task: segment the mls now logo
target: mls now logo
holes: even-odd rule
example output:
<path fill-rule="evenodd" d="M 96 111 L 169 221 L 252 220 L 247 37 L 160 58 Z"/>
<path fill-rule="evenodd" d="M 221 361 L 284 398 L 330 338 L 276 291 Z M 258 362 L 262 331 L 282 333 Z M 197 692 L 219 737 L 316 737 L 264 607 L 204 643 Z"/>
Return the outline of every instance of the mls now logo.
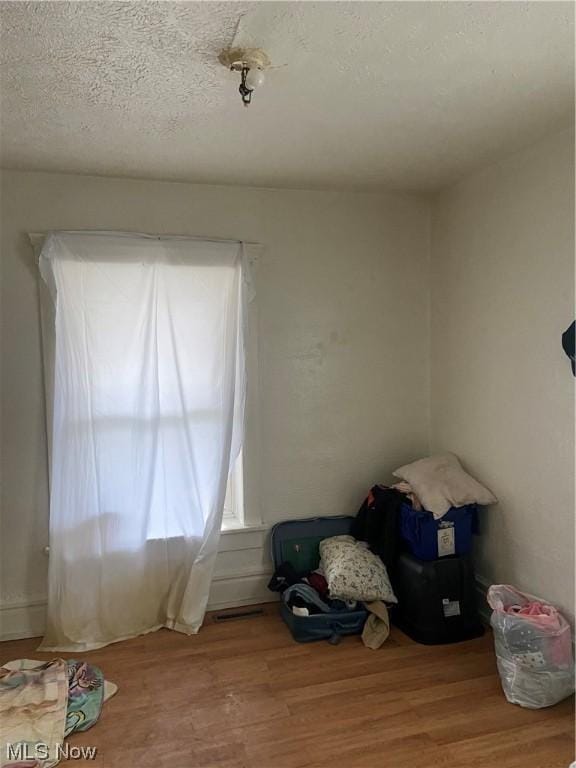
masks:
<path fill-rule="evenodd" d="M 57 744 L 51 750 L 50 745 L 41 742 L 35 743 L 25 743 L 12 744 L 8 743 L 6 747 L 6 757 L 9 762 L 39 761 L 51 759 L 62 760 L 96 760 L 97 748 L 92 746 L 78 746 L 66 744 Z"/>

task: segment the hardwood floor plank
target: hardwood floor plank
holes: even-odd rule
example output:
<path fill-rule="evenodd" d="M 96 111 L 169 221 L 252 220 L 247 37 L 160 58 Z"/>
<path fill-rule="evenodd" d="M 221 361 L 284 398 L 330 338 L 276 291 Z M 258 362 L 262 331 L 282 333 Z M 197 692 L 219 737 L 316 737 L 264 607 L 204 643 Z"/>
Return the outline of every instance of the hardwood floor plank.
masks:
<path fill-rule="evenodd" d="M 565 749 L 566 739 L 573 749 L 574 741 L 572 717 L 550 719 L 546 722 L 533 723 L 498 733 L 495 737 L 491 734 L 463 740 L 450 746 L 450 751 L 471 766 L 479 766 L 489 764 L 499 765 L 521 753 L 525 759 L 534 762 L 538 766 L 539 754 L 543 744 L 552 761 L 555 753 L 560 761 L 564 761 L 563 768 L 568 768 L 572 752 Z M 549 744 L 558 738 L 557 749 L 551 749 Z"/>
<path fill-rule="evenodd" d="M 105 704 L 100 720 L 90 731 L 70 736 L 69 745 L 97 747 L 96 761 L 74 761 L 73 765 L 103 768 L 368 768 L 566 768 L 574 758 L 574 703 L 572 699 L 546 710 L 526 710 L 506 702 L 498 679 L 490 632 L 480 639 L 449 646 L 419 646 L 394 628 L 388 642 L 379 651 L 366 650 L 359 637 L 347 637 L 336 647 L 326 643 L 296 644 L 279 618 L 277 604 L 266 604 L 262 616 L 219 623 L 209 615 L 201 632 L 193 637 L 163 630 L 84 654 L 61 654 L 65 657 L 85 657 L 102 668 L 107 678 L 119 684 L 118 694 Z M 55 655 L 37 653 L 38 639 L 0 643 L 0 662 L 18 658 L 50 659 Z"/>

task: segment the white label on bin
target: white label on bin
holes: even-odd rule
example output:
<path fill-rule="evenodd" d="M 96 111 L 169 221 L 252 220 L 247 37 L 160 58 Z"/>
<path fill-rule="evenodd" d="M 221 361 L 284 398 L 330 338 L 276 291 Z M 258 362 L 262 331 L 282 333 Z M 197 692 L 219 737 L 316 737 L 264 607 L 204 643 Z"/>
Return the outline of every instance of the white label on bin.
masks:
<path fill-rule="evenodd" d="M 438 553 L 438 557 L 453 555 L 455 554 L 455 531 L 454 527 L 447 527 L 445 528 L 440 528 L 437 532 Z"/>
<path fill-rule="evenodd" d="M 460 602 L 456 600 L 457 601 L 452 601 L 446 598 L 442 600 L 443 604 L 443 609 L 444 617 L 460 616 Z"/>

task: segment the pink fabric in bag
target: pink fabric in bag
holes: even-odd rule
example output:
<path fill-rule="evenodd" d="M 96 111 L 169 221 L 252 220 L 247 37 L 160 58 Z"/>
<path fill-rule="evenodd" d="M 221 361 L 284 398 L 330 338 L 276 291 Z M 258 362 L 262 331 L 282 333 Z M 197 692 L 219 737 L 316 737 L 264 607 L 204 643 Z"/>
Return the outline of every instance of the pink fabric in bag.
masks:
<path fill-rule="evenodd" d="M 504 694 L 509 702 L 531 709 L 539 709 L 555 705 L 574 693 L 574 667 L 571 642 L 571 626 L 557 609 L 540 598 L 522 593 L 510 585 L 492 585 L 488 591 L 487 601 L 492 608 L 491 625 L 493 630 L 497 664 Z"/>
<path fill-rule="evenodd" d="M 568 622 L 556 608 L 537 597 L 519 591 L 509 585 L 495 585 L 489 588 L 487 599 L 490 606 L 495 611 L 523 617 L 530 622 L 531 626 L 539 631 L 543 637 L 548 639 L 547 648 L 550 659 L 558 666 L 569 666 L 572 662 L 572 654 L 571 631 Z"/>

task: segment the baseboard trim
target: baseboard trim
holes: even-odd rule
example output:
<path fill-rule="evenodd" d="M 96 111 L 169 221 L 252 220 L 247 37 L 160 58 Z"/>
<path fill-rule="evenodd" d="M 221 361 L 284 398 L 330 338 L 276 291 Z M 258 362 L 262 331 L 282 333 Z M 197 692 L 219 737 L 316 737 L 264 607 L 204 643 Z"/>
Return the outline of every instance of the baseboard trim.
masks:
<path fill-rule="evenodd" d="M 207 607 L 207 611 L 217 611 L 232 608 L 236 608 L 267 603 L 273 603 L 278 601 L 278 595 L 269 592 L 268 595 L 257 597 L 251 597 L 239 600 L 238 599 L 231 602 L 227 601 L 209 603 Z"/>
<path fill-rule="evenodd" d="M 234 573 L 225 573 L 218 576 L 213 579 L 211 586 L 207 609 L 211 611 L 273 601 L 276 597 L 266 588 L 271 576 L 270 570 L 252 569 Z"/>
<path fill-rule="evenodd" d="M 266 603 L 277 602 L 278 596 L 267 589 L 270 572 L 254 569 L 236 573 L 222 574 L 213 579 L 207 610 L 212 611 Z M 46 599 L 36 599 L 28 601 L 23 600 L 11 603 L 0 605 L 0 642 L 11 640 L 38 637 L 44 635 L 46 604 Z M 491 611 L 486 600 L 489 583 L 477 576 L 476 585 L 479 615 L 483 623 L 489 627 Z"/>
<path fill-rule="evenodd" d="M 214 577 L 211 587 L 207 610 L 211 611 L 276 601 L 277 597 L 266 588 L 271 575 L 271 571 L 254 568 L 232 573 L 224 573 Z M 0 605 L 0 642 L 42 636 L 45 630 L 47 599 L 17 600 Z"/>
<path fill-rule="evenodd" d="M 45 627 L 46 599 L 35 599 L 28 601 L 21 601 L 0 605 L 0 641 L 38 637 L 44 634 Z"/>

